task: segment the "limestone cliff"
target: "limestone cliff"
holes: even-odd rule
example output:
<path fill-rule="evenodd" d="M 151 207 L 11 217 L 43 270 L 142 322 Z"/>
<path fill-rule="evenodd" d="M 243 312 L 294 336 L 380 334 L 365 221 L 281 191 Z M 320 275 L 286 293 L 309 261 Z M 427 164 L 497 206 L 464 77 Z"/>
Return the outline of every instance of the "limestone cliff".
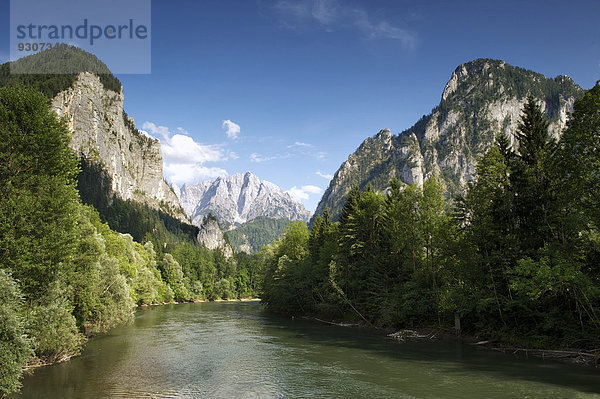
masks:
<path fill-rule="evenodd" d="M 415 183 L 420 184 L 434 174 L 441 176 L 449 195 L 460 193 L 466 182 L 471 179 L 475 171 L 477 160 L 494 142 L 497 132 L 503 131 L 514 141 L 514 133 L 520 120 L 522 109 L 528 95 L 533 95 L 545 111 L 550 123 L 549 129 L 552 135 L 558 136 L 564 127 L 575 101 L 582 93 L 582 89 L 566 76 L 549 79 L 540 74 L 510 65 L 498 60 L 480 59 L 458 66 L 443 90 L 440 104 L 410 128 L 394 136 L 389 129 L 382 130 L 373 137 L 366 139 L 352 155 L 338 169 L 317 208 L 315 214 L 320 214 L 328 207 L 334 218 L 338 217 L 348 192 L 354 184 L 364 189 L 369 183 L 375 190 L 383 190 L 388 186 L 390 179 L 395 177 L 408 184 Z"/>
<path fill-rule="evenodd" d="M 163 179 L 163 166 L 160 142 L 138 131 L 132 118 L 128 117 L 123 110 L 124 97 L 122 89 L 118 92 L 107 89 L 97 75 L 87 72 L 81 72 L 70 87 L 58 93 L 51 101 L 53 109 L 60 115 L 66 117 L 72 134 L 71 146 L 77 154 L 102 165 L 111 178 L 113 192 L 121 198 L 146 203 L 153 208 L 160 209 L 183 220 L 187 219 L 180 206 L 176 195 Z"/>
<path fill-rule="evenodd" d="M 222 230 L 215 216 L 209 214 L 203 219 L 197 238 L 198 242 L 210 250 L 221 250 L 227 259 L 233 257 L 233 251 Z"/>

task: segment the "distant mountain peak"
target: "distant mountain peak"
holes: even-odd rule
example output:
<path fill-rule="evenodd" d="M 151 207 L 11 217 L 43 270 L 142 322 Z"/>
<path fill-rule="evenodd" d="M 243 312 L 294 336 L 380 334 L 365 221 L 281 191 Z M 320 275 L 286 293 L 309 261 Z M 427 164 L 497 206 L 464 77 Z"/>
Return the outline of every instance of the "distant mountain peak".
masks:
<path fill-rule="evenodd" d="M 247 170 L 244 174 L 238 173 L 225 177 L 219 177 L 214 180 L 203 181 L 194 185 L 184 184 L 181 188 L 179 194 L 180 203 L 187 214 L 196 226 L 200 226 L 204 217 L 210 213 L 214 214 L 225 229 L 230 229 L 259 217 L 308 221 L 311 215 L 302 204 L 296 201 L 275 184 L 261 179 Z"/>

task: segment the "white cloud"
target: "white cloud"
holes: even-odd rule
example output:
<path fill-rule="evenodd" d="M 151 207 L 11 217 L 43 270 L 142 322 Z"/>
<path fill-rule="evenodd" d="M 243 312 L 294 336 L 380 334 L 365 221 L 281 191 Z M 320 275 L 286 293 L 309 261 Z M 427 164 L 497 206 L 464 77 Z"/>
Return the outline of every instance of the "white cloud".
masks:
<path fill-rule="evenodd" d="M 383 20 L 375 21 L 365 9 L 344 4 L 336 0 L 306 0 L 296 1 L 280 0 L 273 5 L 272 10 L 278 18 L 280 23 L 287 28 L 296 29 L 306 28 L 315 25 L 328 32 L 351 29 L 356 31 L 368 39 L 386 39 L 399 41 L 404 48 L 413 49 L 417 43 L 416 34 L 406 29 L 391 24 Z"/>
<path fill-rule="evenodd" d="M 198 163 L 202 164 L 206 162 L 216 162 L 223 159 L 223 152 L 219 147 L 212 145 L 203 145 L 195 142 L 193 137 L 176 134 L 171 137 L 162 147 L 163 157 L 171 162 L 176 163 L 193 164 Z"/>
<path fill-rule="evenodd" d="M 308 200 L 310 195 L 300 188 L 294 186 L 285 192 L 291 196 L 291 197 L 297 201 Z"/>
<path fill-rule="evenodd" d="M 307 192 L 311 194 L 320 194 L 323 190 L 323 189 L 317 186 L 313 185 L 304 185 L 306 186 L 302 186 L 302 189 Z"/>
<path fill-rule="evenodd" d="M 322 171 L 316 171 L 315 174 L 328 180 L 330 180 L 334 177 L 330 174 L 326 174 L 321 172 Z"/>
<path fill-rule="evenodd" d="M 182 128 L 177 128 L 177 131 L 185 134 L 173 134 L 168 127 L 162 126 L 158 126 L 151 122 L 146 122 L 142 125 L 145 134 L 150 134 L 160 139 L 163 159 L 163 169 L 166 180 L 170 183 L 179 185 L 185 183 L 193 183 L 201 180 L 214 178 L 227 175 L 227 171 L 217 167 L 206 167 L 203 163 L 212 162 L 224 161 L 228 158 L 225 157 L 221 148 L 214 145 L 206 145 L 196 142 L 192 137 L 188 136 L 188 132 Z"/>
<path fill-rule="evenodd" d="M 168 139 L 171 133 L 170 132 L 168 128 L 164 126 L 158 126 L 151 122 L 145 122 L 142 126 L 143 129 L 147 129 L 148 132 L 156 137 L 157 136 L 163 137 L 164 139 Z"/>
<path fill-rule="evenodd" d="M 270 157 L 272 158 L 261 156 L 260 154 L 256 153 L 252 153 L 250 156 L 250 161 L 255 163 L 259 163 L 267 161 L 274 158 Z"/>
<path fill-rule="evenodd" d="M 240 126 L 230 120 L 224 120 L 222 126 L 228 138 L 232 139 L 236 139 L 241 130 Z"/>
<path fill-rule="evenodd" d="M 204 180 L 213 179 L 220 177 L 226 177 L 228 174 L 226 170 L 215 167 L 206 167 L 199 164 L 179 164 L 173 163 L 169 164 L 165 162 L 164 165 L 164 175 L 168 182 L 180 185 L 186 183 L 193 183 Z"/>
<path fill-rule="evenodd" d="M 276 159 L 281 159 L 288 158 L 292 155 L 290 154 L 277 155 L 269 156 L 264 156 L 258 153 L 252 153 L 250 156 L 250 161 L 256 163 L 260 163 L 270 161 Z"/>
<path fill-rule="evenodd" d="M 300 187 L 294 186 L 286 191 L 291 197 L 298 201 L 308 200 L 311 194 L 319 194 L 323 192 L 323 189 L 317 186 L 311 185 L 307 185 Z"/>
<path fill-rule="evenodd" d="M 297 141 L 292 145 L 288 145 L 287 148 L 300 147 L 312 148 L 315 147 L 311 144 Z"/>

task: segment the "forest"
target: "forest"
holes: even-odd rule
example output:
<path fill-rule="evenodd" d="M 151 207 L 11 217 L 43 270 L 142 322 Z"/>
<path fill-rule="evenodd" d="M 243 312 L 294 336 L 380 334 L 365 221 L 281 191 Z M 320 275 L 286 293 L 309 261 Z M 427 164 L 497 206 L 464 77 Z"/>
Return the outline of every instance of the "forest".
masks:
<path fill-rule="evenodd" d="M 64 361 L 80 352 L 87 338 L 132 320 L 136 305 L 205 299 L 221 299 L 258 296 L 262 280 L 262 263 L 241 254 L 228 259 L 219 251 L 211 252 L 194 241 L 197 229 L 146 205 L 103 196 L 107 181 L 100 179 L 100 170 L 91 163 L 77 158 L 69 146 L 70 137 L 66 122 L 51 111 L 48 97 L 35 89 L 17 85 L 0 88 L 0 253 L 0 394 L 18 390 L 23 367 Z"/>
<path fill-rule="evenodd" d="M 528 98 L 517 131 L 513 132 L 515 147 L 507 134 L 499 133 L 495 143 L 479 161 L 475 176 L 459 197 L 447 199 L 439 176 L 433 176 L 420 187 L 392 180 L 386 193 L 354 188 L 347 196 L 339 222 L 333 223 L 327 211 L 315 218 L 311 231 L 302 223 L 292 223 L 282 239 L 270 247 L 262 297 L 268 308 L 284 314 L 317 316 L 334 320 L 352 320 L 369 326 L 398 328 L 431 326 L 453 328 L 456 317 L 460 319 L 463 332 L 531 348 L 599 348 L 600 341 L 600 83 L 577 101 L 566 129 L 558 141 L 549 135 L 546 115 L 532 97 Z"/>

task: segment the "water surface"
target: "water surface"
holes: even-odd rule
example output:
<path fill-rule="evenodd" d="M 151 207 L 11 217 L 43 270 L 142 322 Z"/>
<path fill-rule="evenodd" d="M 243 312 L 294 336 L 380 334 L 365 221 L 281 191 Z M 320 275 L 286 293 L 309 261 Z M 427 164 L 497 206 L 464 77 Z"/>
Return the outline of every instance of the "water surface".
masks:
<path fill-rule="evenodd" d="M 169 305 L 140 310 L 133 325 L 113 330 L 111 334 L 90 340 L 82 355 L 66 363 L 39 369 L 31 376 L 25 378 L 21 398 L 352 398 L 600 398 L 600 370 L 534 359 L 525 359 L 465 345 L 443 342 L 400 342 L 364 331 L 301 320 L 291 320 L 266 313 L 259 303 L 234 303 L 230 302 Z"/>

